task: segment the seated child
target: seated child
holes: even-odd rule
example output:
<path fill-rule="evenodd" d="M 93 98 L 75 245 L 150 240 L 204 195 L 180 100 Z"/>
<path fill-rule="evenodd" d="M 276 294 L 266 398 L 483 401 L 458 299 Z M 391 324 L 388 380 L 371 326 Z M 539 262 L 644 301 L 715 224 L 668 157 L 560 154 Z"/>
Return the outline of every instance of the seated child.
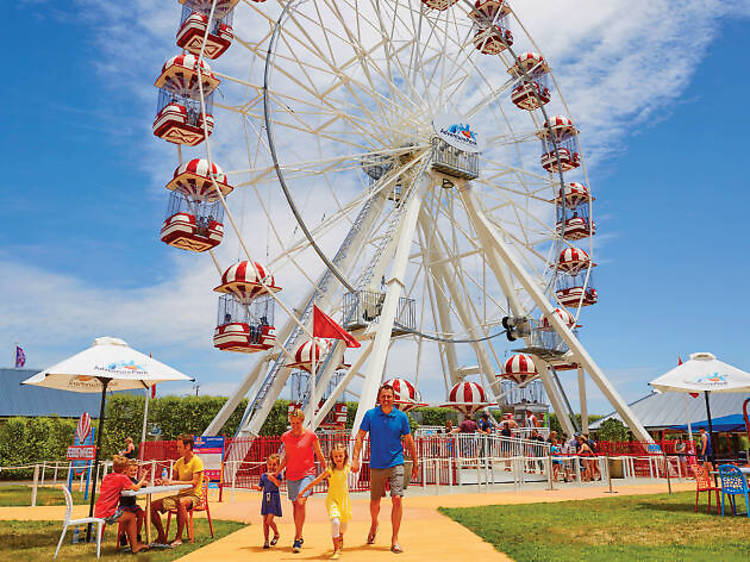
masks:
<path fill-rule="evenodd" d="M 137 540 L 141 541 L 141 532 L 145 515 L 144 509 L 137 505 L 136 496 L 120 496 L 119 506 L 121 510 L 135 513 L 137 520 Z M 133 484 L 138 484 L 137 476 L 138 470 L 138 461 L 134 459 L 130 459 L 127 466 L 126 473 Z M 127 546 L 127 537 L 123 534 L 120 538 L 120 546 Z"/>
<path fill-rule="evenodd" d="M 118 507 L 121 491 L 126 490 L 138 490 L 145 484 L 145 477 L 135 484 L 124 473 L 128 465 L 128 459 L 117 454 L 113 458 L 113 471 L 105 476 L 102 481 L 99 498 L 95 501 L 94 516 L 103 519 L 109 524 L 118 522 L 124 527 L 131 545 L 132 552 L 136 553 L 150 547 L 137 541 L 137 518 L 136 514 Z"/>

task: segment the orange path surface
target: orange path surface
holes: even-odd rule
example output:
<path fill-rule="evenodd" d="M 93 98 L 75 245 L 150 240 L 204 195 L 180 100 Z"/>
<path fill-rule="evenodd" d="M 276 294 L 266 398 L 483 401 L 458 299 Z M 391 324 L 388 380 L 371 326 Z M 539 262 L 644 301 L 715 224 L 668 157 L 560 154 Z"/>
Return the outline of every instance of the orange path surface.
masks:
<path fill-rule="evenodd" d="M 599 485 L 569 486 L 551 491 L 540 489 L 478 491 L 474 486 L 471 492 L 447 493 L 444 487 L 441 495 L 424 495 L 421 490 L 410 490 L 404 501 L 404 517 L 399 539 L 405 553 L 397 556 L 390 552 L 390 498 L 383 499 L 380 516 L 380 527 L 375 545 L 367 546 L 365 540 L 369 527 L 369 503 L 366 496 L 359 494 L 352 498 L 353 519 L 345 536 L 345 550 L 341 559 L 349 561 L 407 560 L 479 560 L 483 561 L 510 560 L 506 556 L 465 528 L 437 511 L 438 507 L 466 507 L 486 505 L 519 504 L 614 497 L 606 493 L 606 487 Z M 324 495 L 318 494 L 309 500 L 304 531 L 305 544 L 299 554 L 292 554 L 293 524 L 291 518 L 291 506 L 285 498 L 282 503 L 284 516 L 277 520 L 281 535 L 280 543 L 267 552 L 262 550 L 262 522 L 260 514 L 260 492 L 237 491 L 233 502 L 228 491 L 222 503 L 211 502 L 212 518 L 245 522 L 248 526 L 185 556 L 180 560 L 211 561 L 245 560 L 252 553 L 261 554 L 271 560 L 318 560 L 330 558 L 331 550 L 330 529 L 323 503 Z M 35 507 L 0 507 L 0 520 L 63 520 L 64 506 L 39 506 Z M 667 493 L 666 483 L 618 484 L 614 488 L 622 495 Z M 695 490 L 694 482 L 673 482 L 673 491 Z M 73 518 L 87 516 L 89 506 L 79 505 L 74 507 Z"/>
<path fill-rule="evenodd" d="M 375 545 L 367 546 L 365 541 L 369 526 L 369 501 L 359 496 L 352 500 L 353 519 L 345 536 L 345 549 L 341 559 L 349 561 L 408 560 L 459 561 L 463 560 L 506 561 L 510 559 L 467 529 L 437 511 L 437 507 L 465 507 L 486 505 L 536 503 L 611 497 L 602 485 L 591 487 L 572 486 L 553 491 L 541 489 L 517 491 L 501 491 L 409 496 L 404 499 L 404 516 L 399 541 L 405 552 L 397 556 L 390 552 L 390 499 L 386 498 L 381 504 L 380 527 Z M 259 553 L 273 560 L 319 560 L 329 558 L 331 553 L 330 527 L 323 503 L 324 495 L 316 495 L 308 501 L 307 518 L 303 535 L 306 541 L 300 554 L 293 554 L 290 549 L 294 530 L 290 515 L 291 507 L 288 501 L 283 501 L 284 516 L 277 522 L 281 535 L 280 543 L 267 552 L 261 549 L 263 540 L 259 493 L 238 492 L 233 503 L 212 504 L 212 517 L 247 522 L 251 525 L 181 558 L 186 561 L 231 560 L 245 560 L 250 553 Z M 619 495 L 663 493 L 667 491 L 666 483 L 614 486 Z M 695 484 L 691 482 L 674 483 L 673 491 L 694 490 Z"/>

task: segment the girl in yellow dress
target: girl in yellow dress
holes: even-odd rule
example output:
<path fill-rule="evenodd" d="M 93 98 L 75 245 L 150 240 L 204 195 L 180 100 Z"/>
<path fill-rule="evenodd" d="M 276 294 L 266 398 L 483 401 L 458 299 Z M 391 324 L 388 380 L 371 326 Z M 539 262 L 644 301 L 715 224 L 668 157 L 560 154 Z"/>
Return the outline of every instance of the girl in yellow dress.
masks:
<path fill-rule="evenodd" d="M 347 522 L 352 518 L 348 481 L 348 476 L 350 472 L 349 457 L 346 447 L 342 444 L 335 444 L 329 454 L 329 463 L 325 471 L 321 474 L 302 491 L 301 496 L 305 496 L 307 491 L 325 479 L 328 479 L 328 491 L 325 504 L 331 523 L 331 530 L 333 545 L 333 552 L 332 559 L 338 559 L 343 547 L 343 536 L 346 530 Z"/>

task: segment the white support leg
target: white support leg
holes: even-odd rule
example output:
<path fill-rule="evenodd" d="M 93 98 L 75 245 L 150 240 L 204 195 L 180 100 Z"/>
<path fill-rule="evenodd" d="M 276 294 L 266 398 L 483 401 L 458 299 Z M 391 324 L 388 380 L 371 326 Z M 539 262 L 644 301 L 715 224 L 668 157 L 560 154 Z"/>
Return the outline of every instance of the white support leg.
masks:
<path fill-rule="evenodd" d="M 372 200 L 370 210 L 361 210 L 357 220 L 360 226 L 353 225 L 348 234 L 334 261 L 341 271 L 348 272 L 356 262 L 362 248 L 370 237 L 378 218 L 382 213 L 386 199 L 385 194 L 379 194 Z M 289 368 L 281 368 L 276 375 L 261 404 L 239 430 L 238 435 L 247 436 L 257 436 L 267 416 L 276 400 L 280 395 L 286 383 L 290 372 Z M 335 293 L 340 290 L 340 286 L 332 280 L 324 284 L 326 272 L 319 278 L 316 290 L 316 303 L 320 308 L 325 309 Z M 284 326 L 289 326 L 289 335 L 296 323 L 290 318 Z M 313 294 L 311 290 L 308 299 L 302 301 L 299 310 L 306 306 Z M 285 341 L 288 335 L 278 340 Z M 247 408 L 251 408 L 251 400 Z M 321 291 L 321 285 L 325 285 Z M 345 245 L 350 238 L 349 244 Z"/>
<path fill-rule="evenodd" d="M 316 381 L 310 380 L 311 390 L 310 399 L 305 409 L 305 420 L 312 420 L 314 416 L 319 396 L 322 397 L 327 387 L 336 371 L 336 367 L 342 363 L 346 347 L 345 343 L 340 340 L 336 340 L 334 348 L 331 351 L 332 357 L 324 367 L 318 362 L 316 372 Z M 315 388 L 311 387 L 315 382 Z"/>
<path fill-rule="evenodd" d="M 534 359 L 538 367 L 538 371 L 546 393 L 553 409 L 557 414 L 558 420 L 566 433 L 571 436 L 575 433 L 575 429 L 565 407 L 556 385 L 551 376 L 548 363 L 536 356 Z"/>
<path fill-rule="evenodd" d="M 460 190 L 461 197 L 468 216 L 475 225 L 476 230 L 482 229 L 487 231 L 491 237 L 494 249 L 498 252 L 501 258 L 531 297 L 555 330 L 566 343 L 576 358 L 576 362 L 582 365 L 637 438 L 642 441 L 653 442 L 651 437 L 616 390 L 609 382 L 604 374 L 562 319 L 553 313 L 554 308 L 545 296 L 535 281 L 520 264 L 509 248 L 497 233 L 494 227 L 484 214 L 470 187 L 466 186 Z"/>
<path fill-rule="evenodd" d="M 461 198 L 469 218 L 475 225 L 475 229 L 481 229 L 486 231 L 492 239 L 494 248 L 539 308 L 555 330 L 566 343 L 575 357 L 577 362 L 584 367 L 596 384 L 637 438 L 642 441 L 653 442 L 653 440 L 641 423 L 613 386 L 611 385 L 602 371 L 561 318 L 553 313 L 554 308 L 534 280 L 520 264 L 509 248 L 497 233 L 494 227 L 484 214 L 470 187 L 467 186 L 461 190 Z"/>
<path fill-rule="evenodd" d="M 374 342 L 371 340 L 363 350 L 333 391 L 321 408 L 312 416 L 305 419 L 310 421 L 308 428 L 312 430 L 317 429 L 330 411 L 333 406 L 338 400 L 359 370 L 371 353 Z"/>
<path fill-rule="evenodd" d="M 455 309 L 464 328 L 470 339 L 475 339 L 486 334 L 478 334 L 471 319 L 469 312 L 466 308 L 464 299 L 453 277 L 447 269 L 445 255 L 443 251 L 443 246 L 438 246 L 439 240 L 439 233 L 434 231 L 432 255 L 436 258 L 428 267 L 434 274 L 435 280 L 440 279 L 450 295 Z M 498 381 L 494 379 L 495 369 L 483 342 L 472 342 L 471 345 L 477 358 L 481 373 L 493 397 L 497 399 L 500 394 Z M 420 226 L 427 235 L 430 222 L 425 210 L 420 215 Z M 443 299 L 437 299 L 439 304 Z"/>
<path fill-rule="evenodd" d="M 417 221 L 422 203 L 423 194 L 430 181 L 430 176 L 426 175 L 419 179 L 414 192 L 408 198 L 401 222 L 394 237 L 398 241 L 390 274 L 390 278 L 386 281 L 386 293 L 373 344 L 372 355 L 367 365 L 366 376 L 360 395 L 359 405 L 352 430 L 355 435 L 358 430 L 364 413 L 375 405 L 377 397 L 377 391 L 381 382 L 388 352 L 391 342 L 391 337 L 400 296 L 405 285 L 404 277 L 412 244 L 414 239 Z"/>
<path fill-rule="evenodd" d="M 585 376 L 583 368 L 579 366 L 577 370 L 578 379 L 579 401 L 580 405 L 581 421 L 582 433 L 588 433 L 588 414 L 586 396 Z"/>

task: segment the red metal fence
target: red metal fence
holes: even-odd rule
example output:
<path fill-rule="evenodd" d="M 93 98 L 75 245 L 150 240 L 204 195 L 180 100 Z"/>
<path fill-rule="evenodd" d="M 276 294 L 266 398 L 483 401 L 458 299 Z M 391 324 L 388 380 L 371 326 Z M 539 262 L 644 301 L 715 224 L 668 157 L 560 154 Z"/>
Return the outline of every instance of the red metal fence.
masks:
<path fill-rule="evenodd" d="M 443 435 L 420 436 L 415 439 L 419 459 L 422 465 L 417 478 L 411 484 L 418 486 L 454 484 L 462 461 L 472 457 L 498 459 L 517 457 L 536 458 L 548 456 L 546 445 L 532 441 L 468 436 Z M 678 457 L 675 451 L 675 441 L 665 441 L 657 443 L 635 442 L 612 442 L 602 441 L 597 444 L 597 456 L 619 457 L 628 458 L 630 476 L 638 477 L 666 477 L 664 454 L 671 456 L 669 462 L 672 476 L 688 474 L 687 465 L 695 462 L 695 451 L 692 443 L 686 443 L 685 457 Z M 255 438 L 226 439 L 222 486 L 248 489 L 258 484 L 260 477 L 266 469 L 266 459 L 272 454 L 282 452 L 281 436 L 263 436 Z M 179 458 L 175 441 L 158 441 L 141 444 L 143 453 L 142 460 L 148 463 L 144 470 L 153 472 L 155 477 L 160 477 L 163 469 L 170 470 L 172 462 Z M 368 491 L 370 483 L 369 462 L 369 446 L 365 441 L 360 472 L 351 475 L 349 483 L 351 491 Z M 341 443 L 352 449 L 354 443 L 347 432 L 335 434 L 323 434 L 318 437 L 325 457 L 335 443 Z M 315 491 L 325 491 L 325 485 L 321 484 Z"/>

